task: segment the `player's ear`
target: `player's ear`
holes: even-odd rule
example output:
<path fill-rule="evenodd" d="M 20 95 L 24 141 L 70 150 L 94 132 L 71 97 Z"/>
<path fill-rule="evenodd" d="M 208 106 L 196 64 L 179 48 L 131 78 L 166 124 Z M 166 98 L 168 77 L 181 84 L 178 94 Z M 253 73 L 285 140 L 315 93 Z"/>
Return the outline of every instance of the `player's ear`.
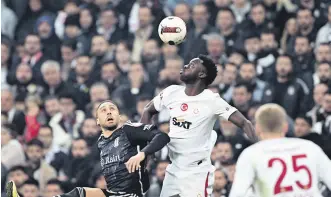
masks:
<path fill-rule="evenodd" d="M 283 123 L 283 126 L 282 131 L 284 134 L 285 135 L 287 133 L 289 129 L 287 128 L 289 128 L 288 123 L 287 121 Z"/>
<path fill-rule="evenodd" d="M 96 122 L 97 126 L 100 126 L 99 119 L 97 117 Z"/>
<path fill-rule="evenodd" d="M 200 72 L 199 73 L 199 78 L 206 78 L 207 76 L 206 72 L 202 71 Z"/>

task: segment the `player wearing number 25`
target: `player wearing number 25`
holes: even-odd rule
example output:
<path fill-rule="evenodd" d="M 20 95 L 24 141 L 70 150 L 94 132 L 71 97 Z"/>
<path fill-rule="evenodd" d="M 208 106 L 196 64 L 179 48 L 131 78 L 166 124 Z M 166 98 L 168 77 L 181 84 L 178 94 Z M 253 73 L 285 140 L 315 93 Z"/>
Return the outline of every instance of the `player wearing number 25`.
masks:
<path fill-rule="evenodd" d="M 321 148 L 309 141 L 293 138 L 284 138 L 288 126 L 286 119 L 286 113 L 284 109 L 278 105 L 274 104 L 267 104 L 260 107 L 257 111 L 255 116 L 256 122 L 255 128 L 257 134 L 262 141 L 255 144 L 244 150 L 238 159 L 234 181 L 229 197 L 243 197 L 249 188 L 253 187 L 257 197 L 322 197 L 318 188 L 318 183 L 323 182 L 331 190 L 331 162 L 321 149 Z"/>

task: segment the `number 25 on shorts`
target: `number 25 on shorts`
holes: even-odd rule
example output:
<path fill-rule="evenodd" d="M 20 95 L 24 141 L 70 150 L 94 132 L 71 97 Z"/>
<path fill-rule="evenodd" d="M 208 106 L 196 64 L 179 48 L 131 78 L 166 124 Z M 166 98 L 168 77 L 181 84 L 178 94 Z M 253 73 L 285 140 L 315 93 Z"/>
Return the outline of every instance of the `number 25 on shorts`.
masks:
<path fill-rule="evenodd" d="M 278 179 L 275 186 L 274 187 L 274 195 L 285 192 L 288 192 L 293 191 L 293 187 L 291 185 L 289 186 L 281 186 L 281 184 L 283 180 L 286 175 L 288 168 L 287 170 L 287 166 L 284 160 L 280 158 L 271 158 L 268 163 L 268 167 L 271 168 L 272 168 L 274 163 L 280 163 L 282 167 L 282 171 L 278 178 Z M 311 173 L 309 169 L 306 165 L 298 165 L 297 162 L 298 160 L 307 158 L 308 157 L 304 154 L 300 154 L 302 155 L 293 155 L 292 158 L 292 165 L 294 172 L 304 171 L 307 173 L 308 179 L 308 184 L 304 185 L 299 181 L 295 181 L 295 184 L 300 188 L 306 190 L 310 189 L 312 185 L 312 177 Z"/>

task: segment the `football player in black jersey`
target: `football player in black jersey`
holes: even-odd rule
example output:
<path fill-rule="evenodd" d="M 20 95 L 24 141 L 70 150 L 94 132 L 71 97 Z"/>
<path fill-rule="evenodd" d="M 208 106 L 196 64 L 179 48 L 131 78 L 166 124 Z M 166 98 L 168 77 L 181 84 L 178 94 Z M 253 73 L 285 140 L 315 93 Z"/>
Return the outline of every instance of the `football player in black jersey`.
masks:
<path fill-rule="evenodd" d="M 119 196 L 128 197 L 142 197 L 149 187 L 149 180 L 147 171 L 145 168 L 146 156 L 154 153 L 166 145 L 170 140 L 167 134 L 161 132 L 155 129 L 154 125 L 146 125 L 139 123 L 131 123 L 129 122 L 123 125 L 119 125 L 120 119 L 120 111 L 112 101 L 108 100 L 101 103 L 97 109 L 96 116 L 97 125 L 101 127 L 102 133 L 98 141 L 98 147 L 100 151 L 100 160 L 102 168 L 102 171 L 107 183 L 107 190 L 96 188 L 77 187 L 70 192 L 58 196 L 61 197 L 115 197 Z M 19 197 L 14 182 L 10 181 L 7 185 L 7 197 Z"/>

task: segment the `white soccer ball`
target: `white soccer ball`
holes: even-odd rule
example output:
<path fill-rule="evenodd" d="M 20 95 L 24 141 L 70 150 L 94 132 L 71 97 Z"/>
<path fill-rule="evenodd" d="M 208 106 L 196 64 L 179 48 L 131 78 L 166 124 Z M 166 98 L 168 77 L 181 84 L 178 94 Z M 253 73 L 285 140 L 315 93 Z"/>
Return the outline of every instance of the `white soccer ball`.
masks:
<path fill-rule="evenodd" d="M 175 16 L 171 16 L 164 18 L 160 23 L 158 29 L 159 36 L 162 41 L 171 45 L 177 45 L 181 43 L 185 40 L 186 34 L 187 33 L 186 26 L 185 22 L 180 18 Z"/>

